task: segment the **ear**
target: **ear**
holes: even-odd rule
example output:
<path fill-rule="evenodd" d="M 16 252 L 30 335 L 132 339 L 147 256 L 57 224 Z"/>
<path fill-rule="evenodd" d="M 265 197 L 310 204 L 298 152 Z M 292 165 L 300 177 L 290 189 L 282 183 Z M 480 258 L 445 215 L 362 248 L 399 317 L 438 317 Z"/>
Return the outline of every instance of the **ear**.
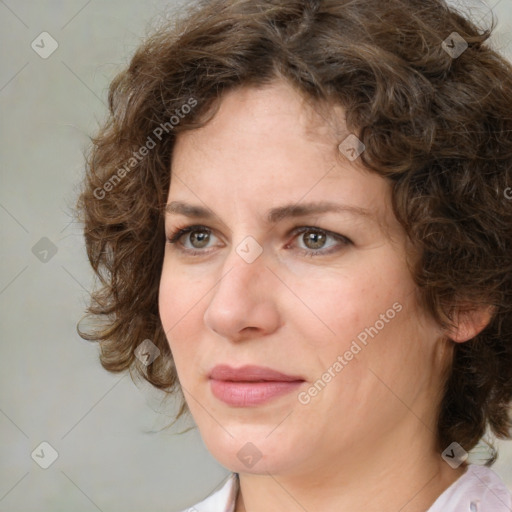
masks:
<path fill-rule="evenodd" d="M 452 341 L 460 343 L 470 340 L 479 334 L 490 322 L 493 316 L 495 309 L 493 306 L 482 306 L 475 309 L 467 310 L 462 310 L 456 313 L 454 327 L 448 330 L 447 334 Z"/>

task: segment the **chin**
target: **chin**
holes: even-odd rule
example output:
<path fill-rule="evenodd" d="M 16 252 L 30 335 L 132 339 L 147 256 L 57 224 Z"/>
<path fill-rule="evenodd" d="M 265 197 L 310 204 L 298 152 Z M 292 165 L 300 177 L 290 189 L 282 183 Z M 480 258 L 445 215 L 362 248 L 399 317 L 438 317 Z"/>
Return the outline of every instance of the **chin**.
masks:
<path fill-rule="evenodd" d="M 293 471 L 306 455 L 298 453 L 297 446 L 301 446 L 300 440 L 294 438 L 284 431 L 280 433 L 282 435 L 269 434 L 275 426 L 271 428 L 267 425 L 256 425 L 252 426 L 244 425 L 237 428 L 227 427 L 230 435 L 220 427 L 213 429 L 209 428 L 207 433 L 200 431 L 204 444 L 213 457 L 223 466 L 231 471 L 239 473 L 262 474 L 280 474 Z"/>

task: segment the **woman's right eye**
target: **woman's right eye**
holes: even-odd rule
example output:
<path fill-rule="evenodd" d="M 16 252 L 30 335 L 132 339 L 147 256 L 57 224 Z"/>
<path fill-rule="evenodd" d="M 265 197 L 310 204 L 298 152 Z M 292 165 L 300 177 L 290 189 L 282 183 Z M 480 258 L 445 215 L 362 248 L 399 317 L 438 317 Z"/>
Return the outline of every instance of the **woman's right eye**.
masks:
<path fill-rule="evenodd" d="M 166 241 L 171 244 L 175 244 L 183 251 L 192 254 L 200 253 L 203 254 L 209 251 L 201 250 L 209 243 L 212 232 L 207 226 L 197 225 L 193 226 L 189 226 L 182 228 L 178 228 L 169 235 Z M 181 242 L 181 238 L 191 233 L 192 235 L 184 238 L 194 245 L 190 248 Z"/>

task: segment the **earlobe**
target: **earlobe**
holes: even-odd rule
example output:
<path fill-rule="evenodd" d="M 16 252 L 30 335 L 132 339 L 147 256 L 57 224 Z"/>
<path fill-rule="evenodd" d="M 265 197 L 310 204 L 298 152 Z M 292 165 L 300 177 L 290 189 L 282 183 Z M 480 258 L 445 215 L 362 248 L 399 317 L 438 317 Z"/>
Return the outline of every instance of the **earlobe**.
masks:
<path fill-rule="evenodd" d="M 455 320 L 455 326 L 447 331 L 448 336 L 455 342 L 460 343 L 470 340 L 476 336 L 487 327 L 493 316 L 495 309 L 493 306 L 483 306 L 475 309 L 459 311 L 456 315 Z"/>

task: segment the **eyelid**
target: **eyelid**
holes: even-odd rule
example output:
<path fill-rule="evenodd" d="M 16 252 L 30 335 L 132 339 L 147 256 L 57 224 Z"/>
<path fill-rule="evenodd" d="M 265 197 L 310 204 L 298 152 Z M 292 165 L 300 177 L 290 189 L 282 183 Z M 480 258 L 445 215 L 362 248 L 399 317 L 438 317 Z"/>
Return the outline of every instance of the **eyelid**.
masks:
<path fill-rule="evenodd" d="M 178 227 L 172 230 L 172 233 L 168 236 L 166 236 L 167 242 L 173 244 L 177 244 L 179 239 L 183 236 L 193 231 L 199 231 L 203 230 L 212 233 L 215 231 L 207 226 L 198 224 L 193 225 L 187 225 L 183 227 Z M 194 249 L 184 249 L 184 251 L 193 253 Z M 209 250 L 196 250 L 198 252 L 205 253 Z"/>

